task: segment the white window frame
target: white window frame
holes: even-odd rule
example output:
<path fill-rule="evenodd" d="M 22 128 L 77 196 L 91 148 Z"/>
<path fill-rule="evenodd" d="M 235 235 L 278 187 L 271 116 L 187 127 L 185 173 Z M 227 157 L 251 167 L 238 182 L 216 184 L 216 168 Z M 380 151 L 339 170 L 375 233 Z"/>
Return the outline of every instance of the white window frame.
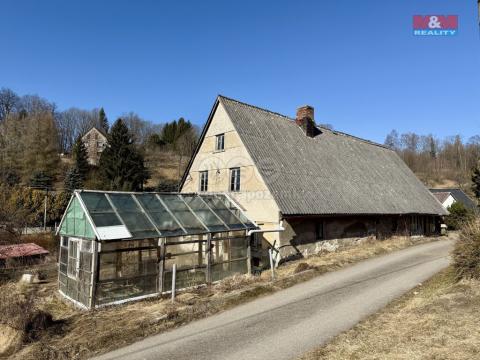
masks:
<path fill-rule="evenodd" d="M 199 192 L 207 192 L 208 190 L 208 170 L 204 171 L 200 171 L 199 174 Z"/>
<path fill-rule="evenodd" d="M 216 135 L 215 144 L 215 151 L 224 151 L 225 149 L 225 134 L 223 133 L 221 134 Z"/>
<path fill-rule="evenodd" d="M 80 260 L 81 244 L 81 239 L 69 238 L 68 245 L 67 254 L 68 252 L 67 265 L 67 275 L 68 277 L 73 279 L 78 280 L 79 276 Z M 74 242 L 76 245 L 76 258 L 71 256 L 70 253 L 71 246 Z M 70 266 L 71 263 L 70 260 L 71 259 L 75 260 L 75 267 L 73 270 Z"/>
<path fill-rule="evenodd" d="M 239 192 L 241 188 L 240 181 L 241 183 L 241 176 L 240 167 L 230 168 L 230 177 L 229 188 L 231 192 Z"/>

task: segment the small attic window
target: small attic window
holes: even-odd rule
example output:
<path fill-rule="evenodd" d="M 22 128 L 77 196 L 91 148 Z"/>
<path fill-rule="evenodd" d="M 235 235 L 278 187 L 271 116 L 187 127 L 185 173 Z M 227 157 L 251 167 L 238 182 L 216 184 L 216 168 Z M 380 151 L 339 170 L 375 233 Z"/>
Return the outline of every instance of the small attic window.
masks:
<path fill-rule="evenodd" d="M 215 150 L 216 151 L 223 151 L 224 149 L 224 133 L 216 135 Z"/>

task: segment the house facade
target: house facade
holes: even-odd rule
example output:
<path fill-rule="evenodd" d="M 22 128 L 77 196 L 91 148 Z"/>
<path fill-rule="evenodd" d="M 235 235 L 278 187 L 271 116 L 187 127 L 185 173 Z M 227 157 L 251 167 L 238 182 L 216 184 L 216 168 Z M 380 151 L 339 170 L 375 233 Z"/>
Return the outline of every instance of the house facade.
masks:
<path fill-rule="evenodd" d="M 201 193 L 227 192 L 264 231 L 262 235 L 263 246 L 273 246 L 283 256 L 315 252 L 326 246 L 336 246 L 340 243 L 370 236 L 383 238 L 396 234 L 414 235 L 435 234 L 439 229 L 440 217 L 448 213 L 395 152 L 381 145 L 346 134 L 316 126 L 314 119 L 314 109 L 308 105 L 299 108 L 295 119 L 231 99 L 219 95 L 216 100 L 202 134 L 196 150 L 188 166 L 181 183 L 181 192 L 197 191 Z"/>
<path fill-rule="evenodd" d="M 454 202 L 455 204 L 455 199 L 450 192 L 446 191 L 441 191 L 443 192 L 432 192 L 437 199 L 442 205 L 445 209 L 448 209 Z"/>
<path fill-rule="evenodd" d="M 82 137 L 82 141 L 83 141 L 87 150 L 89 164 L 92 165 L 97 166 L 100 158 L 101 154 L 107 145 L 107 139 L 106 134 L 103 130 L 99 130 L 97 127 L 93 127 Z"/>

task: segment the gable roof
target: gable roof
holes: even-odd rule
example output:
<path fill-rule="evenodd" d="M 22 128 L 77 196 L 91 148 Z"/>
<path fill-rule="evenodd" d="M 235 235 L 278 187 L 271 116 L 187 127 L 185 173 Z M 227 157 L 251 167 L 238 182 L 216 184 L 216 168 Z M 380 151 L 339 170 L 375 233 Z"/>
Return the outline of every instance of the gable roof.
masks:
<path fill-rule="evenodd" d="M 447 191 L 448 192 L 443 192 L 443 191 L 441 192 L 433 192 L 434 196 L 436 197 L 439 202 L 443 204 L 451 195 L 451 193 Z"/>
<path fill-rule="evenodd" d="M 464 192 L 461 189 L 457 188 L 447 188 L 443 189 L 430 189 L 430 190 L 435 196 L 439 196 L 436 194 L 446 193 L 451 194 L 456 201 L 460 202 L 466 207 L 470 209 L 477 209 L 477 206 L 475 202 Z"/>
<path fill-rule="evenodd" d="M 65 236 L 72 236 L 86 238 L 96 238 L 100 240 L 133 239 L 138 239 L 181 236 L 219 232 L 256 229 L 257 225 L 247 217 L 228 195 L 221 193 L 213 194 L 179 193 L 129 192 L 85 190 L 75 190 L 59 225 L 57 234 Z"/>
<path fill-rule="evenodd" d="M 94 130 L 98 131 L 98 132 L 106 138 L 107 138 L 107 133 L 102 129 L 95 126 L 91 127 L 82 137 L 83 138 L 88 135 L 88 134 Z"/>
<path fill-rule="evenodd" d="M 313 138 L 307 137 L 291 118 L 222 96 L 218 96 L 203 132 L 198 146 L 182 180 L 183 184 L 208 128 L 218 105 L 223 105 L 236 130 L 283 215 L 371 214 L 448 214 L 442 206 L 406 165 L 395 152 L 381 145 L 336 131 L 320 128 L 321 134 Z"/>

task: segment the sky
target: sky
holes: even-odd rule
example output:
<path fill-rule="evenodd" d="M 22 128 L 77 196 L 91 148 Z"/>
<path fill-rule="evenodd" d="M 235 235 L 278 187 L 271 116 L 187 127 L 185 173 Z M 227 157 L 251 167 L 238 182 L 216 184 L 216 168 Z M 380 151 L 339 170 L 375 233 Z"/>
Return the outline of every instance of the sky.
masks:
<path fill-rule="evenodd" d="M 480 35 L 476 0 L 367 0 L 267 1 L 253 0 L 231 1 L 127 1 L 3 0 L 0 15 L 0 87 L 9 87 L 20 95 L 37 94 L 57 104 L 59 110 L 75 107 L 90 109 L 103 106 L 111 122 L 123 113 L 134 111 L 145 119 L 158 123 L 183 117 L 201 126 L 206 120 L 217 95 L 223 95 L 293 117 L 297 107 L 307 104 L 315 107 L 315 122 L 332 124 L 335 129 L 381 143 L 392 128 L 400 132 L 431 133 L 439 137 L 460 134 L 466 139 L 480 133 Z M 448 37 L 413 37 L 412 15 L 459 15 L 459 35 Z"/>

